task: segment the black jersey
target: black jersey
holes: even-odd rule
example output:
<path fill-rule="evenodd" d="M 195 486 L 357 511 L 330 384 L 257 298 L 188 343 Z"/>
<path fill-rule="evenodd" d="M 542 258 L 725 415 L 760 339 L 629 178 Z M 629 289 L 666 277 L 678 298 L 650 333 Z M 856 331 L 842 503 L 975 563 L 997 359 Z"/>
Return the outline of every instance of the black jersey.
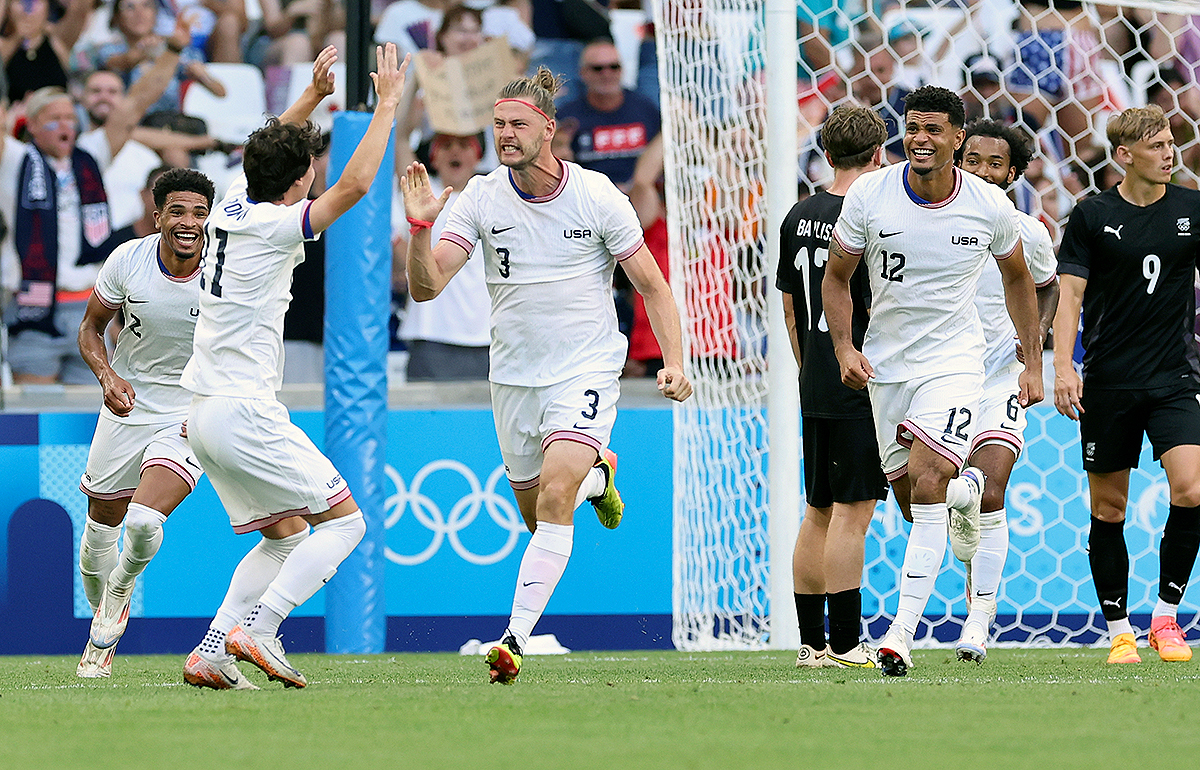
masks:
<path fill-rule="evenodd" d="M 1195 308 L 1195 275 L 1200 249 L 1200 192 L 1168 184 L 1163 198 L 1145 208 L 1129 203 L 1113 188 L 1080 202 L 1070 215 L 1058 257 L 1059 272 L 1088 279 L 1083 299 L 1084 382 L 1091 387 L 1141 389 L 1174 385 L 1187 378 L 1200 383 L 1200 374 L 1194 330 Z"/>
<path fill-rule="evenodd" d="M 792 297 L 801 354 L 800 390 L 802 413 L 807 417 L 840 418 L 870 417 L 872 413 L 866 390 L 854 390 L 841 383 L 840 370 L 823 310 L 821 290 L 832 232 L 842 207 L 844 198 L 824 191 L 794 205 L 781 226 L 781 244 L 776 287 Z M 852 335 L 855 346 L 861 349 L 867 325 L 870 290 L 864 262 L 860 262 L 851 280 L 851 293 L 853 302 Z"/>

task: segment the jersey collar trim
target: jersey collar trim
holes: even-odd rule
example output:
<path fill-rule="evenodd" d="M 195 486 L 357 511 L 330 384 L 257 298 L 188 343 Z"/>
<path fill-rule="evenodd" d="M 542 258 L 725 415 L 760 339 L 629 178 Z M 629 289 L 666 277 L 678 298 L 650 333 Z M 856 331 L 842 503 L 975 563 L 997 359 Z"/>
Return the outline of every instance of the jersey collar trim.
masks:
<path fill-rule="evenodd" d="M 943 200 L 938 202 L 931 202 L 923 198 L 916 194 L 907 181 L 907 175 L 910 164 L 906 163 L 902 175 L 903 186 L 906 193 L 912 202 L 919 206 L 929 209 L 936 209 L 947 205 L 954 200 L 961 188 L 962 180 L 961 171 L 956 167 L 953 168 L 954 176 L 954 185 L 949 196 Z"/>
<path fill-rule="evenodd" d="M 156 253 L 156 260 L 160 270 L 164 277 L 173 282 L 180 283 L 185 283 L 194 279 L 201 271 L 201 267 L 199 261 L 195 270 L 190 274 L 186 276 L 176 276 L 169 271 L 162 259 L 160 254 Z"/>
<path fill-rule="evenodd" d="M 565 188 L 569 174 L 569 165 L 561 160 L 556 158 L 563 173 L 559 184 L 555 190 L 548 194 L 543 196 L 533 196 L 523 192 L 516 184 L 511 168 L 508 173 L 508 178 L 513 189 L 520 198 L 527 202 L 534 203 L 541 203 L 550 201 L 557 197 Z"/>

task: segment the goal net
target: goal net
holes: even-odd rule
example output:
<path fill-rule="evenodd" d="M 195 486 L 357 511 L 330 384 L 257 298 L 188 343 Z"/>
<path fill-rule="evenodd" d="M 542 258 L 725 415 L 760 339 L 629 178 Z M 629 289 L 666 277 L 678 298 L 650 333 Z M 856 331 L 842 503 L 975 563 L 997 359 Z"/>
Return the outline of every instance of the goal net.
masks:
<path fill-rule="evenodd" d="M 893 132 L 888 154 L 901 161 L 902 95 L 922 84 L 943 85 L 962 94 L 970 118 L 985 116 L 1016 123 L 1037 139 L 1038 157 L 1015 189 L 1018 206 L 1046 222 L 1056 240 L 1075 202 L 1117 181 L 1103 134 L 1107 116 L 1127 107 L 1156 101 L 1169 113 L 1181 155 L 1177 182 L 1195 187 L 1200 180 L 1200 1 L 1087 3 L 1069 10 L 997 0 L 906 2 L 803 0 L 797 3 L 798 36 L 795 50 L 766 50 L 765 0 L 657 0 L 654 16 L 664 123 L 671 282 L 683 316 L 685 350 L 696 396 L 675 411 L 673 642 L 680 649 L 742 649 L 780 645 L 784 623 L 795 624 L 792 608 L 772 607 L 770 586 L 791 553 L 792 539 L 771 538 L 767 401 L 771 387 L 795 387 L 795 381 L 771 377 L 767 362 L 768 297 L 774 289 L 774 266 L 768 263 L 768 214 L 777 223 L 796 200 L 767 197 L 768 79 L 798 74 L 796 129 L 799 152 L 784 168 L 794 167 L 801 195 L 813 192 L 833 179 L 817 145 L 816 132 L 831 107 L 849 98 L 879 108 Z M 1105 636 L 1087 561 L 1088 513 L 1086 477 L 1081 473 L 1077 426 L 1043 405 L 1030 411 L 1025 450 L 1011 478 L 1007 501 L 1011 539 L 994 639 L 1017 644 L 1093 643 Z M 1147 449 L 1132 479 L 1126 535 L 1131 556 L 1130 607 L 1135 623 L 1152 608 L 1157 592 L 1157 544 L 1167 512 L 1165 477 Z M 880 505 L 867 540 L 863 606 L 871 638 L 880 637 L 895 610 L 907 529 L 893 500 Z M 965 614 L 963 568 L 948 554 L 917 643 L 956 640 Z M 1195 611 L 1185 604 L 1179 621 L 1189 630 L 1197 626 Z M 794 467 L 788 483 L 801 488 L 800 467 Z M 799 519 L 799 510 L 776 511 L 775 515 Z"/>

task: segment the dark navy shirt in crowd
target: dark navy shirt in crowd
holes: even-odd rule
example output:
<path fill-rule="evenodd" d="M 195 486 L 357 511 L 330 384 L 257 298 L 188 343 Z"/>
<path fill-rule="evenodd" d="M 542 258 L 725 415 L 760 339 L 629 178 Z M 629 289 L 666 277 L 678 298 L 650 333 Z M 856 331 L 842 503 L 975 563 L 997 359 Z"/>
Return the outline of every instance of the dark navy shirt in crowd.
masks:
<path fill-rule="evenodd" d="M 1200 249 L 1200 192 L 1168 184 L 1163 197 L 1147 207 L 1135 206 L 1124 199 L 1115 187 L 1078 203 L 1069 217 L 1058 257 L 1060 273 L 1087 279 L 1083 300 L 1083 375 L 1085 386 L 1098 388 L 1147 389 L 1175 385 L 1186 379 L 1200 383 L 1200 373 L 1194 329 L 1196 301 L 1194 287 Z"/>
<path fill-rule="evenodd" d="M 841 383 L 840 370 L 823 310 L 821 290 L 833 227 L 840 213 L 844 198 L 827 192 L 821 192 L 794 205 L 781 226 L 781 244 L 776 287 L 792 297 L 801 357 L 800 390 L 802 413 L 807 417 L 830 418 L 859 418 L 872 416 L 867 390 L 855 390 Z M 852 337 L 855 347 L 861 349 L 867 326 L 870 290 L 864 262 L 860 262 L 850 281 L 853 308 L 852 321 Z"/>
<path fill-rule="evenodd" d="M 637 159 L 645 147 L 660 131 L 661 119 L 658 108 L 647 98 L 636 92 L 624 89 L 625 98 L 622 106 L 612 112 L 601 112 L 592 107 L 584 95 L 565 103 L 557 109 L 557 123 L 561 128 L 569 118 L 579 122 L 571 145 L 576 164 L 603 173 L 616 184 L 624 184 L 632 178 Z"/>

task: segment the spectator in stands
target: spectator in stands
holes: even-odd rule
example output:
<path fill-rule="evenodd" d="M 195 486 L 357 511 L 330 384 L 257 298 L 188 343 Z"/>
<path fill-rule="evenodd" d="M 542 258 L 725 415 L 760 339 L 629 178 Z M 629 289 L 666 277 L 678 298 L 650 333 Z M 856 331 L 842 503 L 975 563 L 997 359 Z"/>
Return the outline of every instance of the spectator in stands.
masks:
<path fill-rule="evenodd" d="M 79 352 L 75 336 L 101 263 L 117 244 L 102 175 L 123 148 L 143 111 L 162 93 L 178 64 L 178 52 L 164 47 L 150 69 L 106 119 L 103 127 L 78 135 L 74 102 L 64 90 L 50 86 L 29 94 L 25 104 L 29 145 L 4 145 L 0 157 L 0 207 L 5 221 L 11 223 L 2 256 L 4 289 L 16 293 L 16 302 L 9 320 L 9 362 L 17 383 L 90 383 L 90 371 Z"/>
<path fill-rule="evenodd" d="M 261 39 L 265 40 L 266 50 L 260 57 L 263 66 L 282 66 L 313 61 L 317 53 L 328 45 L 333 45 L 339 50 L 345 50 L 345 4 L 334 0 L 259 0 L 262 12 Z"/>
<path fill-rule="evenodd" d="M 448 0 L 397 0 L 387 6 L 381 15 L 375 30 L 375 41 L 380 44 L 393 41 L 397 46 L 399 55 L 415 54 L 419 51 L 433 48 L 435 44 L 435 34 L 441 24 L 443 11 L 449 4 Z"/>
<path fill-rule="evenodd" d="M 4 30 L 0 42 L 0 55 L 3 59 L 8 85 L 8 99 L 13 103 L 19 102 L 32 92 L 46 86 L 67 87 L 71 50 L 87 22 L 92 6 L 92 0 L 70 0 L 63 15 L 56 22 L 50 19 L 50 0 L 4 0 L 0 10 L 0 29 Z"/>
<path fill-rule="evenodd" d="M 642 95 L 621 86 L 621 63 L 617 47 L 609 40 L 598 40 L 588 44 L 580 55 L 578 70 L 584 89 L 584 93 L 560 106 L 558 112 L 559 130 L 573 135 L 570 145 L 574 161 L 585 168 L 602 172 L 623 189 L 629 189 L 637 160 L 648 143 L 660 133 L 661 118 L 658 108 Z"/>
<path fill-rule="evenodd" d="M 1173 183 L 1196 189 L 1200 186 L 1200 138 L 1197 134 L 1197 128 L 1200 121 L 1200 96 L 1194 87 L 1187 87 L 1187 83 L 1180 71 L 1170 66 L 1160 68 L 1148 86 L 1146 94 L 1148 104 L 1156 104 L 1161 107 L 1167 118 L 1179 152 L 1181 163 L 1173 175 Z"/>
<path fill-rule="evenodd" d="M 437 297 L 426 302 L 410 302 L 399 333 L 408 348 L 407 381 L 458 380 L 483 380 L 488 376 L 490 335 L 490 298 L 485 280 L 483 246 L 477 243 L 467 263 Z M 436 134 L 430 146 L 429 163 L 436 176 L 430 176 L 430 184 L 439 196 L 447 185 L 455 190 L 432 227 L 431 239 L 437 242 L 450 207 L 472 177 L 483 154 L 483 147 L 479 136 L 456 136 Z M 408 239 L 404 238 L 397 251 L 399 266 L 406 264 Z"/>
<path fill-rule="evenodd" d="M 91 55 L 93 69 L 110 69 L 122 76 L 127 85 L 135 83 L 165 47 L 169 48 L 181 58 L 178 70 L 165 92 L 147 112 L 152 113 L 161 112 L 180 113 L 183 80 L 190 79 L 219 97 L 225 96 L 225 86 L 210 76 L 204 65 L 203 53 L 190 44 L 181 47 L 171 38 L 163 39 L 156 31 L 160 10 L 156 0 L 118 0 L 111 24 L 119 33 L 119 37 L 98 47 Z"/>
<path fill-rule="evenodd" d="M 168 12 L 159 14 L 156 31 L 163 36 L 169 35 L 177 17 L 183 17 L 189 21 L 191 32 L 191 46 L 202 52 L 209 62 L 239 63 L 243 61 L 242 48 L 242 36 L 246 31 L 248 23 L 245 0 L 159 0 L 160 5 Z"/>
<path fill-rule="evenodd" d="M 902 162 L 904 158 L 902 143 L 903 131 L 904 97 L 912 90 L 898 82 L 897 74 L 898 64 L 893 49 L 886 45 L 881 34 L 873 32 L 862 36 L 855 48 L 855 65 L 850 81 L 851 94 L 860 104 L 876 109 L 884 120 L 888 130 L 888 140 L 884 147 L 891 163 Z"/>
<path fill-rule="evenodd" d="M 1022 97 L 1021 108 L 1031 112 L 1041 124 L 1048 124 L 1052 116 L 1062 145 L 1059 149 L 1059 157 L 1079 156 L 1092 143 L 1092 127 L 1089 116 L 1098 110 L 1104 98 L 1106 85 L 1099 72 L 1100 38 L 1079 0 L 1028 0 L 1020 4 L 1016 24 L 1016 65 L 1009 76 L 1009 88 Z"/>

